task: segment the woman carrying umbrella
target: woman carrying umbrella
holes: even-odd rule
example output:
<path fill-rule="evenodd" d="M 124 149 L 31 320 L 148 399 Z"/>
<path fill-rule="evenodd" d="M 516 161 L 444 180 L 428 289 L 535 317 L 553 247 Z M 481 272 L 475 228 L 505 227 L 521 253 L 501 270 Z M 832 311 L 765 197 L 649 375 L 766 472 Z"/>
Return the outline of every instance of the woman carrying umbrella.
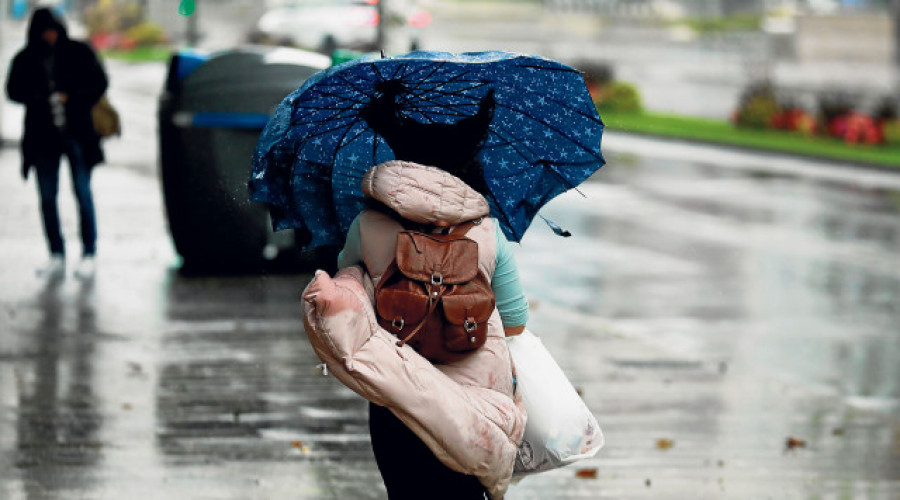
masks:
<path fill-rule="evenodd" d="M 450 125 L 423 125 L 398 122 L 393 92 L 386 92 L 371 102 L 365 113 L 368 123 L 385 138 L 398 157 L 405 161 L 394 160 L 377 165 L 367 173 L 363 181 L 363 191 L 371 206 L 357 217 L 351 225 L 344 248 L 338 259 L 339 269 L 362 264 L 376 285 L 382 277 L 395 254 L 397 234 L 405 228 L 400 220 L 446 229 L 474 219 L 482 222 L 466 234 L 478 243 L 480 266 L 491 281 L 500 321 L 488 322 L 489 347 L 495 356 L 481 356 L 480 363 L 440 368 L 459 371 L 474 379 L 485 374 L 493 375 L 498 382 L 492 387 L 513 400 L 514 384 L 512 364 L 503 340 L 504 335 L 521 334 L 527 321 L 528 305 L 521 287 L 511 249 L 496 220 L 488 218 L 489 208 L 484 196 L 471 186 L 484 184 L 482 170 L 476 157 L 484 140 L 494 107 L 493 95 L 489 94 L 483 99 L 476 114 Z M 441 462 L 422 440 L 387 408 L 370 402 L 369 421 L 373 450 L 389 496 L 392 500 L 421 498 L 424 490 L 432 498 L 463 499 L 482 499 L 487 492 L 477 477 L 452 470 Z M 441 186 L 427 191 L 419 190 L 419 186 Z"/>
<path fill-rule="evenodd" d="M 339 380 L 369 401 L 373 450 L 390 498 L 502 499 L 510 482 L 526 416 L 515 389 L 514 367 L 504 337 L 521 333 L 529 314 L 507 239 L 518 240 L 542 204 L 580 182 L 603 164 L 598 145 L 602 125 L 594 110 L 581 104 L 561 105 L 568 97 L 551 91 L 550 82 L 560 88 L 583 81 L 574 69 L 543 59 L 500 53 L 454 55 L 422 52 L 396 58 L 348 63 L 322 73 L 286 98 L 260 139 L 250 184 L 251 198 L 269 204 L 276 228 L 293 227 L 310 232 L 312 245 L 344 244 L 335 278 L 319 271 L 303 293 L 306 331 L 317 354 Z M 490 278 L 497 305 L 488 322 L 488 336 L 483 346 L 459 361 L 434 365 L 378 325 L 374 309 L 374 288 L 395 256 L 397 236 L 407 222 L 446 229 L 480 218 L 465 235 L 478 243 L 478 268 Z M 580 139 L 569 139 L 564 125 L 577 126 Z M 556 102 L 555 115 L 543 116 L 549 102 Z M 552 161 L 551 151 L 561 154 L 565 161 Z"/>

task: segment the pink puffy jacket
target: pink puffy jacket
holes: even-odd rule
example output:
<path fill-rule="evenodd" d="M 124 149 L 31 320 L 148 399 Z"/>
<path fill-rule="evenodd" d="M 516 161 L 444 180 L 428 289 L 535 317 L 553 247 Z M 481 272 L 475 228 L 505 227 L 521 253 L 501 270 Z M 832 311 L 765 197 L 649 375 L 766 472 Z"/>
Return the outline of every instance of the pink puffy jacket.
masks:
<path fill-rule="evenodd" d="M 441 461 L 453 470 L 478 477 L 494 499 L 501 499 L 509 485 L 517 449 L 524 431 L 526 416 L 520 400 L 513 392 L 513 368 L 499 316 L 496 309 L 489 322 L 488 339 L 484 347 L 459 362 L 445 365 L 433 365 L 407 346 L 397 347 L 397 339 L 377 325 L 374 309 L 374 285 L 393 258 L 396 235 L 402 228 L 396 221 L 376 211 L 366 211 L 360 219 L 361 246 L 366 268 L 371 276 L 358 266 L 342 269 L 333 279 L 320 270 L 303 293 L 304 319 L 308 336 L 317 354 L 335 377 L 369 401 L 388 408 L 422 439 Z M 452 225 L 489 214 L 485 199 L 457 178 L 441 170 L 401 161 L 393 161 L 376 166 L 368 172 L 363 182 L 363 189 L 366 194 L 384 203 L 408 219 L 421 223 Z M 479 243 L 479 266 L 490 278 L 494 267 L 495 230 L 493 219 L 485 218 L 482 224 L 473 228 L 467 235 Z"/>

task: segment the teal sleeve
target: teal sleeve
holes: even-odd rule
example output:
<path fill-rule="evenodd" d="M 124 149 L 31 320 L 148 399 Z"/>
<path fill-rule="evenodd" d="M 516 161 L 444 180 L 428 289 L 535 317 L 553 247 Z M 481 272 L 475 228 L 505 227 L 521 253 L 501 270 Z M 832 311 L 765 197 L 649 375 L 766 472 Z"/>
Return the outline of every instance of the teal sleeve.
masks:
<path fill-rule="evenodd" d="M 361 251 L 360 233 L 359 226 L 360 217 L 358 215 L 353 221 L 348 231 L 344 247 L 339 254 L 337 259 L 338 269 L 341 269 L 363 263 Z"/>
<path fill-rule="evenodd" d="M 522 288 L 511 245 L 502 232 L 498 224 L 496 224 L 496 264 L 491 284 L 494 292 L 496 304 L 504 327 L 511 327 L 524 326 L 528 319 L 528 303 Z"/>

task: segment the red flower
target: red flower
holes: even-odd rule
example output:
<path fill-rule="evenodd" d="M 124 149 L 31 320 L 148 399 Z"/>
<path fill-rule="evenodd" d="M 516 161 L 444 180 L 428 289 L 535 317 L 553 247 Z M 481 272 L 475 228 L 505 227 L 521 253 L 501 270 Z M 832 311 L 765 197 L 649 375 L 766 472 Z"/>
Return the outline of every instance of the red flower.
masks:
<path fill-rule="evenodd" d="M 863 113 L 856 112 L 852 112 L 846 115 L 846 128 L 842 136 L 847 143 L 852 144 L 862 143 L 865 144 L 878 144 L 883 142 L 883 136 L 880 128 L 871 117 Z"/>

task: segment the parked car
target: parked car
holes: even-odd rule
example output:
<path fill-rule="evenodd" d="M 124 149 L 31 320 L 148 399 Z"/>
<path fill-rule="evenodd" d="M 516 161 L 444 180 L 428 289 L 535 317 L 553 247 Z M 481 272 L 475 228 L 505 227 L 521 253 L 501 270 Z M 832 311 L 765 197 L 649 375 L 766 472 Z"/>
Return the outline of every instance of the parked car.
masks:
<path fill-rule="evenodd" d="M 287 45 L 329 53 L 339 48 L 368 51 L 384 48 L 387 52 L 404 52 L 418 48 L 421 43 L 422 32 L 431 22 L 431 14 L 406 0 L 296 0 L 288 4 L 268 10 L 259 20 L 255 31 L 250 36 L 250 42 Z M 381 24 L 383 41 L 379 48 L 379 24 Z"/>

